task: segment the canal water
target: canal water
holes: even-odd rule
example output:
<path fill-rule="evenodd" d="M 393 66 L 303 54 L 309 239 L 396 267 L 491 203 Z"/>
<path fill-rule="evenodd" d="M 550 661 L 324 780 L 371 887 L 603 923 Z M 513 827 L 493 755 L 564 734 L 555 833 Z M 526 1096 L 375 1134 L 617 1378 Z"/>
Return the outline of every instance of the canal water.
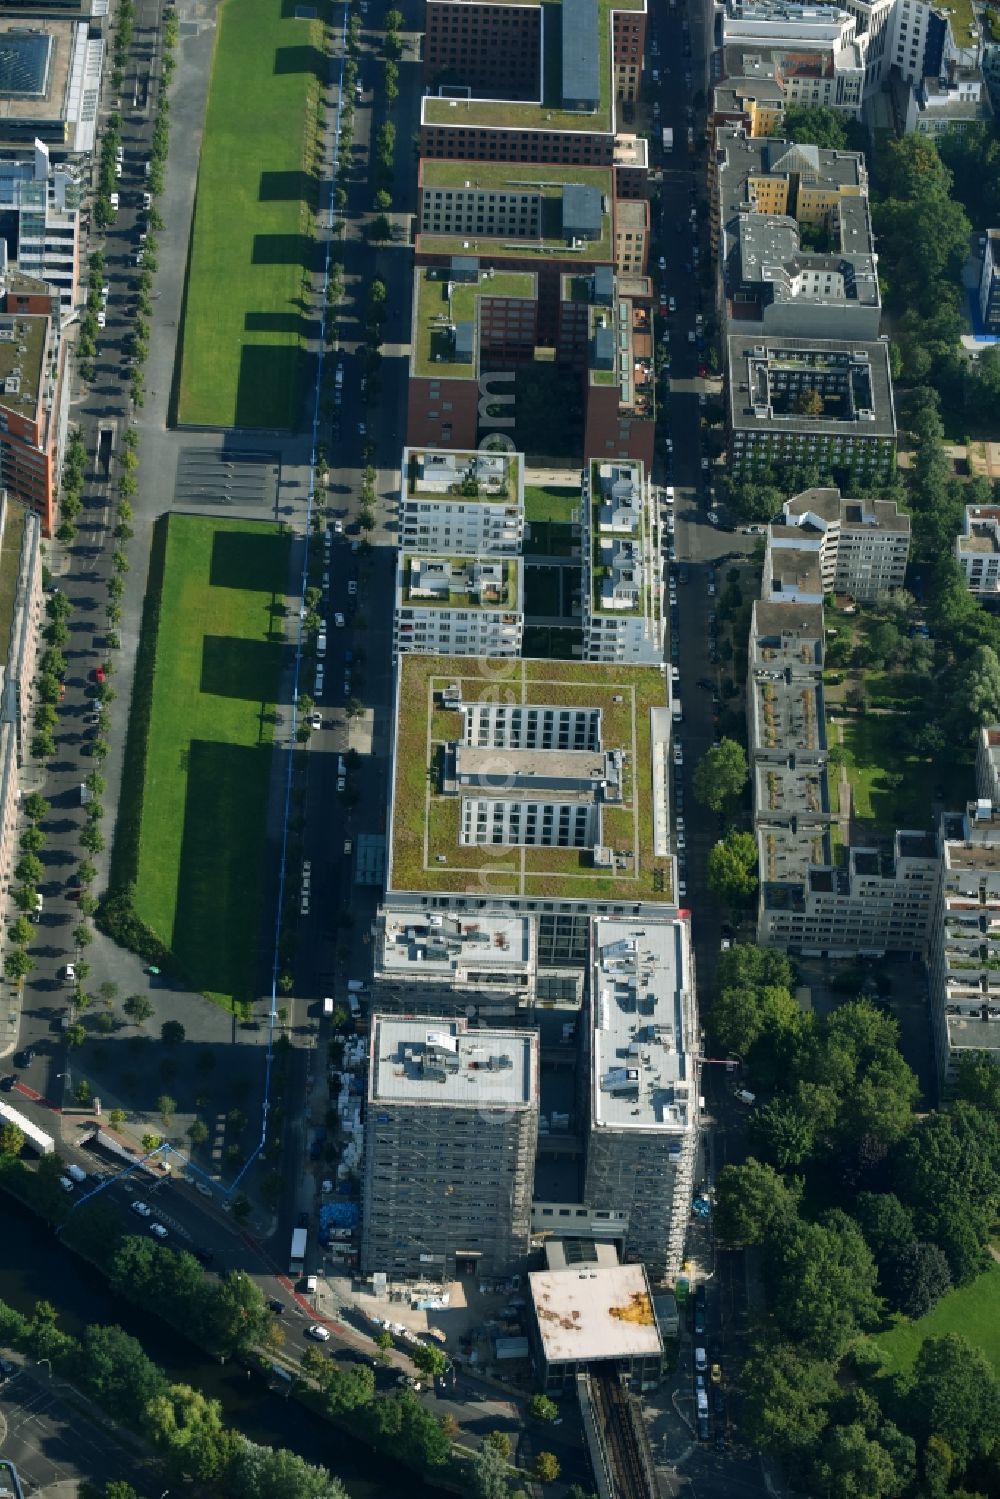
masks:
<path fill-rule="evenodd" d="M 320 1421 L 297 1402 L 269 1393 L 262 1378 L 233 1362 L 220 1367 L 153 1315 L 144 1316 L 139 1308 L 115 1299 L 101 1276 L 63 1247 L 51 1232 L 13 1198 L 4 1195 L 0 1202 L 3 1230 L 0 1248 L 0 1299 L 29 1316 L 37 1300 L 46 1299 L 58 1309 L 60 1327 L 78 1337 L 87 1323 L 116 1323 L 140 1341 L 146 1353 L 176 1382 L 187 1383 L 221 1403 L 228 1424 L 258 1443 L 291 1449 L 312 1463 L 323 1465 L 340 1478 L 353 1499 L 395 1499 L 404 1492 L 408 1499 L 443 1499 L 444 1491 L 425 1484 L 410 1470 L 377 1455 L 339 1429 Z"/>

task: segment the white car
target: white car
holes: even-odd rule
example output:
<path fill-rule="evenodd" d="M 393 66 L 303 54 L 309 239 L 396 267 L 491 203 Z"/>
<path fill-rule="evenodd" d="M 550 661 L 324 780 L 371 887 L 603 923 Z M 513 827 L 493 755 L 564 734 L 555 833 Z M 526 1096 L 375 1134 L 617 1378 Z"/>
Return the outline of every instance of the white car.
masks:
<path fill-rule="evenodd" d="M 356 580 L 349 580 L 347 587 L 348 596 L 356 596 L 358 591 L 358 585 Z"/>
<path fill-rule="evenodd" d="M 102 330 L 106 328 L 107 320 L 106 313 L 102 310 L 96 314 L 97 327 Z"/>
<path fill-rule="evenodd" d="M 315 1341 L 324 1342 L 328 1341 L 330 1337 L 329 1329 L 319 1324 L 312 1324 L 306 1330 L 306 1335 Z"/>
<path fill-rule="evenodd" d="M 109 200 L 112 211 L 118 213 L 120 203 L 119 194 L 116 192 L 110 194 Z"/>
<path fill-rule="evenodd" d="M 666 258 L 661 255 L 658 260 L 658 267 L 661 272 L 665 272 L 667 267 Z"/>
<path fill-rule="evenodd" d="M 148 1205 L 141 1200 L 136 1200 L 131 1203 L 131 1210 L 141 1217 L 148 1220 L 152 1215 L 152 1211 Z"/>
<path fill-rule="evenodd" d="M 76 976 L 75 965 L 71 964 L 65 964 L 59 975 L 65 984 L 76 984 Z"/>
<path fill-rule="evenodd" d="M 102 303 L 107 304 L 110 296 L 110 285 L 106 283 L 101 288 L 100 296 Z"/>
<path fill-rule="evenodd" d="M 310 729 L 314 731 L 318 731 L 322 728 L 323 724 L 322 714 L 318 711 L 314 711 L 309 717 L 308 722 Z"/>
<path fill-rule="evenodd" d="M 63 1191 L 70 1194 L 74 1189 L 73 1183 L 67 1176 L 59 1176 L 59 1184 Z"/>
<path fill-rule="evenodd" d="M 683 748 L 682 744 L 679 740 L 675 741 L 673 754 L 674 764 L 677 766 L 683 766 Z"/>
<path fill-rule="evenodd" d="M 152 205 L 152 194 L 145 190 L 142 195 L 142 208 L 147 211 L 151 209 Z"/>
<path fill-rule="evenodd" d="M 673 485 L 666 485 L 663 490 L 663 496 L 666 504 L 671 505 L 674 503 L 675 497 L 675 490 Z"/>
<path fill-rule="evenodd" d="M 149 1225 L 149 1231 L 160 1240 L 165 1240 L 168 1236 L 168 1231 L 163 1225 L 157 1222 L 154 1222 Z"/>
<path fill-rule="evenodd" d="M 670 671 L 672 681 L 678 682 L 680 678 L 679 666 L 675 665 L 671 665 Z"/>

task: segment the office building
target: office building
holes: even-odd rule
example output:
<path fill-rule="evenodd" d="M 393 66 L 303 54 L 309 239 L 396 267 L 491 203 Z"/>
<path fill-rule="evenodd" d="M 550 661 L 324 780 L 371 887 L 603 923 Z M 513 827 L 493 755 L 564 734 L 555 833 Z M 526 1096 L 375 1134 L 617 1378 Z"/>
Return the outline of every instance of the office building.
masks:
<path fill-rule="evenodd" d="M 83 173 L 67 163 L 50 164 L 48 147 L 37 141 L 30 156 L 0 159 L 0 274 L 13 269 L 57 289 L 64 316 L 76 305 L 79 283 L 79 210 L 84 188 Z"/>
<path fill-rule="evenodd" d="M 14 883 L 14 869 L 20 858 L 18 816 L 22 791 L 21 766 L 28 753 L 32 691 L 43 611 L 41 534 L 38 515 L 6 493 L 0 490 L 0 661 L 3 667 L 3 695 L 0 716 L 0 930 L 17 914 L 8 903 Z"/>
<path fill-rule="evenodd" d="M 1000 229 L 989 229 L 981 238 L 983 257 L 979 284 L 978 301 L 980 316 L 986 332 L 995 336 L 1000 336 Z"/>
<path fill-rule="evenodd" d="M 520 653 L 524 627 L 523 568 L 521 557 L 437 556 L 397 551 L 396 598 L 393 638 L 394 656 L 410 651 L 448 655 L 516 658 Z"/>
<path fill-rule="evenodd" d="M 504 1275 L 525 1269 L 529 1247 L 530 1209 L 538 1128 L 539 1057 L 537 1033 L 529 1030 L 467 1029 L 464 1021 L 443 1017 L 422 1019 L 374 1014 L 371 1026 L 366 1108 L 361 1273 L 448 1281 L 467 1274 Z"/>
<path fill-rule="evenodd" d="M 606 1265 L 597 1254 L 578 1263 L 574 1259 L 556 1269 L 532 1272 L 528 1277 L 531 1339 L 543 1389 L 551 1394 L 574 1388 L 578 1374 L 609 1375 L 616 1383 L 626 1378 L 632 1390 L 651 1390 L 660 1383 L 664 1350 L 653 1310 L 651 1288 L 642 1264 Z"/>
<path fill-rule="evenodd" d="M 729 464 L 734 478 L 751 478 L 762 468 L 782 469 L 810 463 L 824 470 L 855 472 L 870 484 L 894 469 L 896 429 L 887 343 L 731 335 L 727 339 L 727 428 Z"/>
<path fill-rule="evenodd" d="M 1000 807 L 984 796 L 970 803 L 964 812 L 943 814 L 940 825 L 941 879 L 930 944 L 931 1006 L 938 1082 L 943 1094 L 950 1092 L 961 1057 L 971 1054 L 983 1054 L 1000 1064 Z"/>
<path fill-rule="evenodd" d="M 71 18 L 38 18 L 31 16 L 0 18 L 0 53 L 5 61 L 0 80 L 0 147 L 33 148 L 37 139 L 60 155 L 90 155 L 94 147 L 104 43 L 99 26 Z"/>
<path fill-rule="evenodd" d="M 559 166 L 425 158 L 418 167 L 419 224 L 415 245 L 416 264 L 448 267 L 453 256 L 476 256 L 485 267 L 516 270 L 528 263 L 541 277 L 551 277 L 555 286 L 563 269 L 615 263 L 613 176 L 611 166 Z M 645 204 L 628 205 L 634 213 Z"/>
<path fill-rule="evenodd" d="M 480 450 L 442 451 L 406 447 L 403 452 L 399 511 L 399 539 L 401 548 L 408 552 L 458 554 L 488 557 L 517 557 L 521 553 L 524 530 L 524 456 L 501 448 Z"/>
<path fill-rule="evenodd" d="M 662 664 L 665 631 L 659 513 L 642 463 L 592 460 L 582 472 L 581 531 L 584 660 L 610 662 L 618 661 L 655 666 Z"/>
<path fill-rule="evenodd" d="M 770 526 L 767 558 L 776 571 L 784 554 L 815 554 L 819 564 L 820 602 L 825 594 L 847 594 L 867 602 L 904 585 L 911 533 L 910 517 L 900 513 L 894 501 L 847 499 L 835 488 L 814 488 L 795 495 L 783 505 L 784 523 Z M 778 598 L 779 589 L 765 590 L 771 598 Z"/>
<path fill-rule="evenodd" d="M 717 131 L 714 224 L 718 225 L 720 292 L 729 333 L 874 341 L 879 336 L 881 305 L 868 202 L 867 173 L 862 155 L 748 135 L 736 127 Z"/>
<path fill-rule="evenodd" d="M 646 13 L 644 0 L 563 0 L 546 27 L 543 7 L 470 3 L 466 0 L 431 0 L 426 9 L 425 79 L 429 89 L 421 104 L 419 155 L 460 161 L 511 162 L 611 166 L 614 160 L 618 112 L 639 99 Z"/>
<path fill-rule="evenodd" d="M 397 669 L 392 799 L 388 839 L 387 904 L 428 914 L 459 913 L 477 920 L 482 913 L 514 912 L 538 915 L 538 963 L 543 968 L 586 967 L 589 948 L 588 921 L 593 914 L 663 918 L 672 905 L 673 871 L 668 829 L 668 776 L 670 720 L 663 669 L 635 665 L 523 660 L 504 663 L 405 654 Z"/>
<path fill-rule="evenodd" d="M 600 267 L 591 277 L 564 276 L 561 297 L 560 351 L 571 361 L 582 351 L 584 366 L 584 460 L 629 460 L 641 464 L 648 475 L 653 470 L 656 414 L 656 378 L 653 341 L 653 285 L 647 276 L 610 275 Z"/>
<path fill-rule="evenodd" d="M 966 506 L 964 510 L 962 530 L 956 538 L 955 547 L 956 560 L 970 591 L 982 600 L 995 599 L 1000 595 L 1000 506 Z"/>
<path fill-rule="evenodd" d="M 61 320 L 58 293 L 43 283 L 15 272 L 0 278 L 0 484 L 13 496 L 38 511 L 45 535 L 51 534 L 69 419 L 69 383 L 66 378 L 66 349 L 60 338 Z"/>
<path fill-rule="evenodd" d="M 981 728 L 977 741 L 977 749 L 975 773 L 976 796 L 1000 805 L 1000 725 L 991 725 Z"/>
<path fill-rule="evenodd" d="M 659 921 L 598 918 L 591 925 L 589 1064 L 589 1116 L 586 1149 L 584 1200 L 588 1206 L 628 1216 L 622 1258 L 643 1263 L 652 1279 L 670 1279 L 680 1270 L 690 1212 L 699 1123 L 697 1062 L 699 1034 L 690 928 L 688 920 Z"/>
<path fill-rule="evenodd" d="M 738 128 L 750 136 L 782 138 L 785 103 L 779 60 L 771 58 L 770 49 L 745 48 L 731 45 L 715 55 L 721 76 L 713 87 L 708 118 L 708 136 L 713 142 L 719 130 Z"/>

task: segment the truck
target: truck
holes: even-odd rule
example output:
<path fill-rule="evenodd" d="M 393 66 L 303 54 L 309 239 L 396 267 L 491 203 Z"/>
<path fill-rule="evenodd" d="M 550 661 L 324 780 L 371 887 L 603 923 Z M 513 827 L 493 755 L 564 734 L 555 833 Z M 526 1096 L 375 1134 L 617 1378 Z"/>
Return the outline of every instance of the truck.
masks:
<path fill-rule="evenodd" d="M 662 133 L 662 146 L 665 154 L 671 153 L 673 149 L 673 128 L 663 128 Z"/>
<path fill-rule="evenodd" d="M 300 1276 L 304 1273 L 307 1241 L 307 1232 L 305 1228 L 297 1227 L 293 1232 L 291 1245 L 289 1271 L 291 1275 Z"/>

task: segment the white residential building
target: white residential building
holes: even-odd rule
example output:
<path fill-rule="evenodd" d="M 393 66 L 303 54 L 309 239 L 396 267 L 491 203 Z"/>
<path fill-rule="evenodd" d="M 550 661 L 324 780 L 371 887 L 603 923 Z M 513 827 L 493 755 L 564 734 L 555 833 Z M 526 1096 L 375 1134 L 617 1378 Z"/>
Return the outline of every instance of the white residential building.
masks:
<path fill-rule="evenodd" d="M 590 1096 L 583 1202 L 590 1208 L 628 1216 L 622 1247 L 623 1259 L 643 1262 L 652 1278 L 673 1277 L 680 1269 L 690 1208 L 699 1125 L 697 1060 L 699 1035 L 689 920 L 661 921 L 596 918 L 591 923 L 589 1086 Z"/>
<path fill-rule="evenodd" d="M 962 531 L 956 539 L 956 559 L 970 591 L 980 597 L 996 597 L 1000 592 L 1000 507 L 966 506 L 964 514 Z"/>
<path fill-rule="evenodd" d="M 406 448 L 403 453 L 399 516 L 400 545 L 411 552 L 484 556 L 517 556 L 521 553 L 524 528 L 524 454 L 503 451 L 433 450 Z"/>
<path fill-rule="evenodd" d="M 394 656 L 411 651 L 444 655 L 502 657 L 519 657 L 523 634 L 523 566 L 521 558 L 482 558 L 475 556 L 429 556 L 399 551 L 397 563 Z"/>
<path fill-rule="evenodd" d="M 582 475 L 581 528 L 584 658 L 591 661 L 662 665 L 664 632 L 662 565 L 658 514 L 643 465 L 639 460 L 592 461 Z"/>
<path fill-rule="evenodd" d="M 903 586 L 908 559 L 911 529 L 909 517 L 899 512 L 895 502 L 845 498 L 837 488 L 815 488 L 798 493 L 783 504 L 784 523 L 770 526 L 768 552 L 775 562 L 785 548 L 797 553 L 813 552 L 819 560 L 822 594 L 848 593 L 861 600 L 872 600 L 878 595 Z"/>
<path fill-rule="evenodd" d="M 0 160 L 0 274 L 10 266 L 57 289 L 64 315 L 76 303 L 79 277 L 79 211 L 84 185 L 80 171 L 66 163 L 50 165 L 48 146 L 36 139 L 33 153 Z"/>
<path fill-rule="evenodd" d="M 1000 1063 L 1000 805 L 981 797 L 960 813 L 944 814 L 940 826 L 941 880 L 931 944 L 931 1001 L 938 1080 L 943 1092 L 949 1091 L 959 1059 L 965 1054 L 983 1053 Z"/>

